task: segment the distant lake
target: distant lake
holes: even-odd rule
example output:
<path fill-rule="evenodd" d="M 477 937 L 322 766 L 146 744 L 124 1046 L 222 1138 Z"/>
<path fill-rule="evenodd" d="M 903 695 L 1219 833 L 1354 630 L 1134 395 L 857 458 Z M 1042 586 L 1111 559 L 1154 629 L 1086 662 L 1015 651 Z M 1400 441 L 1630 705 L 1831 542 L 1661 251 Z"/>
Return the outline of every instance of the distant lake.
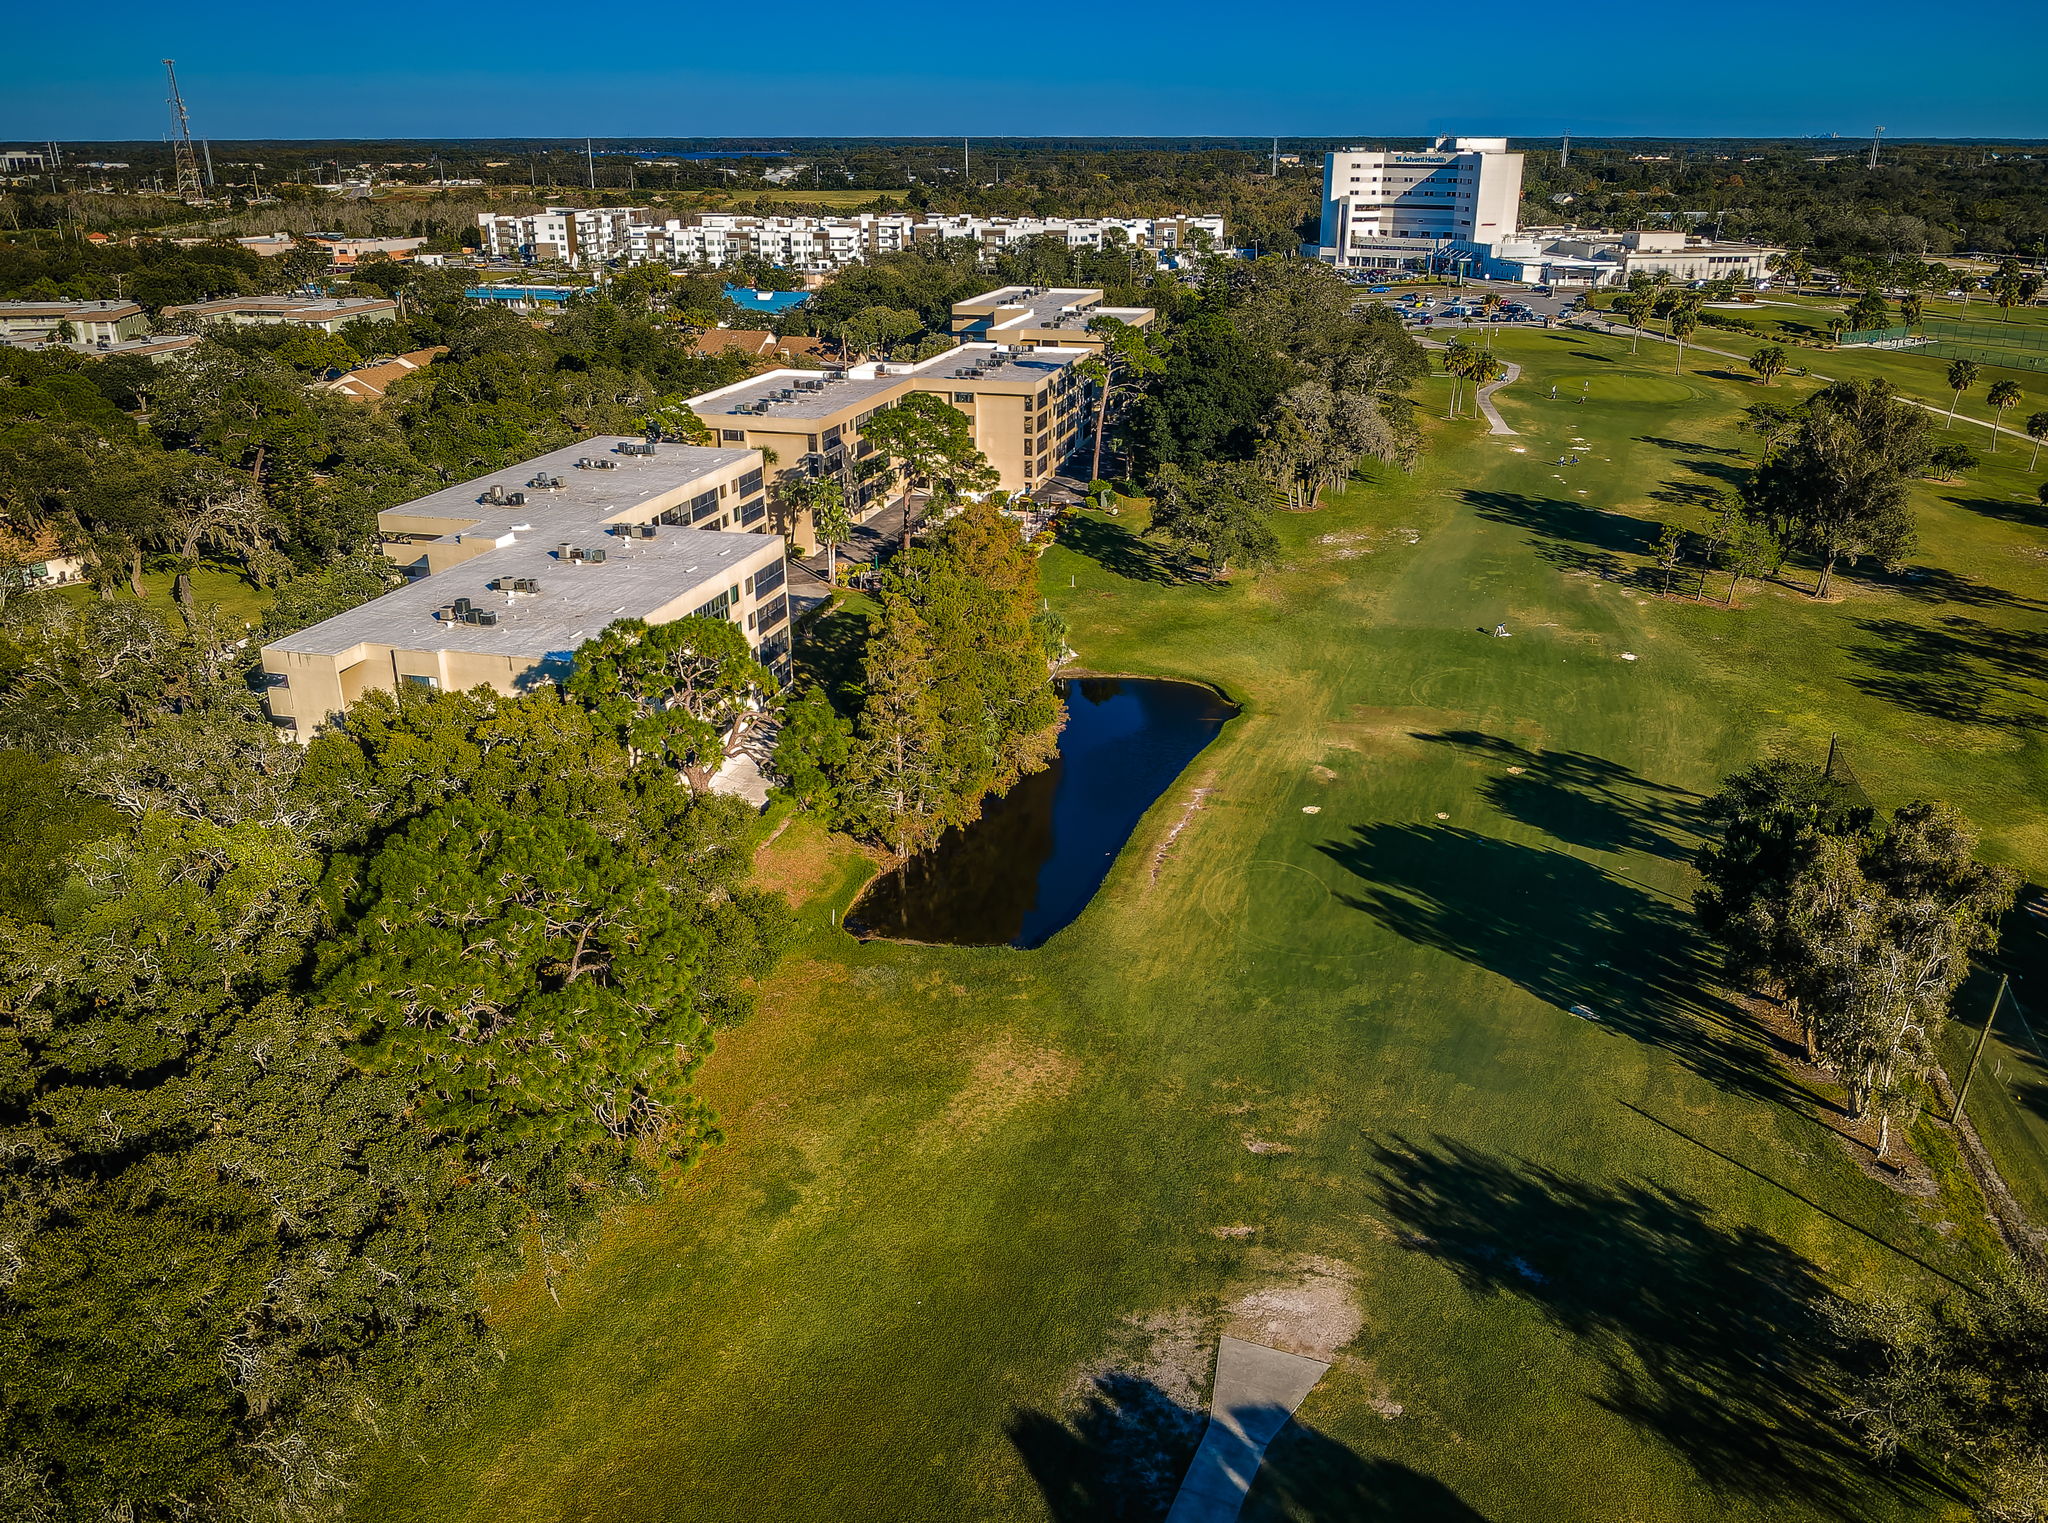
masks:
<path fill-rule="evenodd" d="M 1238 710 L 1207 687 L 1182 682 L 1131 678 L 1075 678 L 1058 682 L 1068 708 L 1056 761 L 989 804 L 975 823 L 947 831 L 930 851 L 910 859 L 877 880 L 847 916 L 848 928 L 860 934 L 934 943 L 1036 947 L 1076 918 L 1094 896 L 1142 815 Z"/>

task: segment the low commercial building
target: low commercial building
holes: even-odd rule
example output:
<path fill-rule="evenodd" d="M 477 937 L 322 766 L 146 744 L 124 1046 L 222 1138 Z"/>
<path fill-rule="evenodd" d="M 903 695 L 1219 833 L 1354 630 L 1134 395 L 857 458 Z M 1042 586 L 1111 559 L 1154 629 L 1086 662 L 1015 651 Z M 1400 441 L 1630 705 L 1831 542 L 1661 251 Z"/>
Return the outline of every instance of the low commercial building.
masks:
<path fill-rule="evenodd" d="M 512 696 L 565 678 L 579 646 L 622 618 L 657 624 L 692 615 L 731 619 L 766 665 L 786 669 L 790 628 L 783 539 L 746 526 L 766 526 L 761 461 L 752 451 L 645 442 L 603 435 L 379 513 L 386 549 L 413 577 L 406 586 L 262 648 L 268 707 L 274 722 L 301 742 L 366 692 L 411 686 L 452 691 L 482 685 Z"/>
<path fill-rule="evenodd" d="M 1103 348 L 1104 339 L 1088 327 L 1097 318 L 1112 318 L 1134 327 L 1149 327 L 1156 315 L 1154 309 L 1142 307 L 1104 307 L 1101 289 L 1008 286 L 953 304 L 950 330 L 958 335 L 1031 349 L 1042 347 L 1079 348 L 1095 352 Z"/>
<path fill-rule="evenodd" d="M 1781 247 L 1704 239 L 1679 231 L 1641 231 L 1621 232 L 1564 228 L 1529 228 L 1514 239 L 1454 245 L 1451 253 L 1472 256 L 1471 272 L 1495 278 L 1550 284 L 1625 285 L 1635 274 L 1665 275 L 1678 282 L 1730 279 L 1749 282 L 1769 275 L 1771 258 L 1784 252 Z"/>
<path fill-rule="evenodd" d="M 370 255 L 380 254 L 393 261 L 410 262 L 427 240 L 423 237 L 384 238 L 366 237 L 350 237 L 326 234 L 307 234 L 306 242 L 327 251 L 336 269 L 349 269 Z"/>
<path fill-rule="evenodd" d="M 226 322 L 239 326 L 295 323 L 333 333 L 352 321 L 394 321 L 398 314 L 398 302 L 387 298 L 310 298 L 292 295 L 246 297 L 239 296 L 162 308 L 160 315 L 165 321 L 179 320 L 195 324 Z"/>
<path fill-rule="evenodd" d="M 773 452 L 775 477 L 833 474 L 844 479 L 856 519 L 866 518 L 887 504 L 891 489 L 862 468 L 874 451 L 861 432 L 876 413 L 918 390 L 937 395 L 971 419 L 973 441 L 997 471 L 1000 490 L 1023 493 L 1043 485 L 1078 446 L 1087 388 L 1072 367 L 1090 351 L 1075 347 L 1034 349 L 980 343 L 963 345 L 921 363 L 869 363 L 823 370 L 778 369 L 690 398 L 690 405 L 723 446 Z M 817 546 L 809 515 L 797 514 L 783 528 L 806 553 Z"/>

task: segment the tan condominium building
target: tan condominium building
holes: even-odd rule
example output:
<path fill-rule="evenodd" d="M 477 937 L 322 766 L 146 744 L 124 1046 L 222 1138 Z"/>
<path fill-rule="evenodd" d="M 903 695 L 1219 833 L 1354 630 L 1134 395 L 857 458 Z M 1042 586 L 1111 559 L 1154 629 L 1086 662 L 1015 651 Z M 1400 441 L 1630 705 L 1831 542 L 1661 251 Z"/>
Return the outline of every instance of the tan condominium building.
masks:
<path fill-rule="evenodd" d="M 227 322 L 237 326 L 294 323 L 333 333 L 352 321 L 392 321 L 399 315 L 397 301 L 385 298 L 311 298 L 286 296 L 233 297 L 163 308 L 160 315 L 167 322 L 180 318 L 193 323 Z"/>
<path fill-rule="evenodd" d="M 1154 309 L 1143 307 L 1104 307 L 1101 289 L 1006 286 L 952 305 L 951 331 L 957 335 L 1033 349 L 1041 347 L 1070 347 L 1099 352 L 1105 340 L 1088 326 L 1095 319 L 1113 319 L 1134 327 L 1148 327 L 1156 316 Z"/>
<path fill-rule="evenodd" d="M 1076 347 L 1026 349 L 975 342 L 915 364 L 869 363 L 823 370 L 777 369 L 689 399 L 720 445 L 773 453 L 772 477 L 834 474 L 845 480 L 856 520 L 871 516 L 889 501 L 890 487 L 862 470 L 875 451 L 861 433 L 875 414 L 919 390 L 939 396 L 971 419 L 973 441 L 998 473 L 1000 490 L 1023 493 L 1043 485 L 1079 445 L 1086 386 L 1072 367 L 1089 352 Z M 808 553 L 818 547 L 809 514 L 795 513 L 782 526 L 800 550 Z"/>
<path fill-rule="evenodd" d="M 601 436 L 380 512 L 385 549 L 413 578 L 406 586 L 262 648 L 267 700 L 274 723 L 302 742 L 367 691 L 414 687 L 454 691 L 482 685 L 512 696 L 565 677 L 578 647 L 618 620 L 634 618 L 657 624 L 692 615 L 729 618 L 766 665 L 785 670 L 790 638 L 783 539 L 767 532 L 761 462 L 754 452 Z"/>

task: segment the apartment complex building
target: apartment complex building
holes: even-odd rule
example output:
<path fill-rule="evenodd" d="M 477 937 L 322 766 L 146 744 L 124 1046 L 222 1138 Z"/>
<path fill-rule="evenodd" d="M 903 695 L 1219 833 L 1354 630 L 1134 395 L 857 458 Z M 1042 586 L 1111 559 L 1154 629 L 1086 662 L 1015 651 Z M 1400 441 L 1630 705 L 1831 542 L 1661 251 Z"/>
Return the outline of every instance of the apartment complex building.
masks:
<path fill-rule="evenodd" d="M 706 212 L 657 220 L 645 208 L 548 208 L 528 214 L 478 214 L 483 249 L 492 256 L 579 268 L 610 264 L 726 265 L 745 254 L 781 266 L 821 274 L 870 257 L 945 239 L 970 239 L 992 250 L 1047 236 L 1059 237 L 1070 247 L 1094 248 L 1121 242 L 1160 256 L 1224 241 L 1224 219 L 1212 215 L 1145 218 L 1020 218 L 864 213 L 842 218 Z"/>
<path fill-rule="evenodd" d="M 387 298 L 309 298 L 292 295 L 238 296 L 162 308 L 160 315 L 166 321 L 179 319 L 196 324 L 227 322 L 238 326 L 295 323 L 332 333 L 353 321 L 393 321 L 398 315 L 398 302 Z"/>
<path fill-rule="evenodd" d="M 785 667 L 790 638 L 783 539 L 767 528 L 762 461 L 753 450 L 655 443 L 603 435 L 380 512 L 384 548 L 414 579 L 398 590 L 262 647 L 267 702 L 274 723 L 301 742 L 368 691 L 407 687 L 460 691 L 480 684 L 511 696 L 566 676 L 578 646 L 621 618 L 660 623 L 691 615 L 727 618 L 740 627 L 764 664 Z"/>
<path fill-rule="evenodd" d="M 1319 257 L 1341 268 L 1379 267 L 1435 252 L 1452 243 L 1481 244 L 1512 238 L 1518 229 L 1523 157 L 1508 151 L 1506 138 L 1438 138 L 1427 150 L 1340 150 L 1327 154 Z"/>
<path fill-rule="evenodd" d="M 1024 348 L 973 342 L 917 364 L 870 363 L 824 370 L 779 369 L 691 398 L 690 405 L 723 446 L 773 452 L 772 476 L 833 474 L 844 480 L 856 518 L 869 517 L 888 501 L 888 488 L 862 468 L 875 451 L 861 433 L 875 413 L 918 391 L 935 394 L 971 419 L 973 440 L 998 473 L 1000 490 L 1022 492 L 1042 486 L 1078 444 L 1087 388 L 1073 366 L 1090 351 L 1075 347 Z M 808 516 L 799 514 L 782 526 L 802 552 L 816 549 L 816 536 Z"/>
<path fill-rule="evenodd" d="M 1097 318 L 1115 319 L 1133 327 L 1149 327 L 1156 315 L 1154 309 L 1142 307 L 1104 307 L 1101 289 L 1008 286 L 953 304 L 950 328 L 953 334 L 1031 349 L 1044 347 L 1085 349 L 1095 353 L 1103 347 L 1104 339 L 1088 327 Z"/>
<path fill-rule="evenodd" d="M 65 348 L 94 358 L 112 354 L 135 354 L 155 361 L 199 342 L 189 335 L 152 335 L 145 310 L 135 302 L 118 300 L 78 301 L 30 301 L 0 301 L 0 343 L 22 349 Z"/>

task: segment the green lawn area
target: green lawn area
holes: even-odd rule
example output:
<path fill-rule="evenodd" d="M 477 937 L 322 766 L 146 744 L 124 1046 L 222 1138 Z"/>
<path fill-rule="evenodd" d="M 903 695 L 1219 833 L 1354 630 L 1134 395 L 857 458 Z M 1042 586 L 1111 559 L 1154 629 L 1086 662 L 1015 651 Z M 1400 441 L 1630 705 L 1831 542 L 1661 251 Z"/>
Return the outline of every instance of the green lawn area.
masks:
<path fill-rule="evenodd" d="M 216 605 L 232 623 L 260 623 L 270 604 L 270 593 L 253 585 L 238 569 L 208 562 L 197 565 L 192 576 L 193 595 L 199 606 Z M 148 603 L 175 617 L 176 606 L 173 571 L 145 571 L 142 581 Z M 62 595 L 77 601 L 90 600 L 98 595 L 87 586 L 77 585 L 61 589 Z M 124 583 L 117 596 L 125 599 L 133 596 Z"/>
<path fill-rule="evenodd" d="M 1224 686 L 1245 710 L 1146 818 L 1089 911 L 1037 952 L 854 944 L 835 928 L 869 866 L 851 847 L 798 822 L 763 853 L 764 874 L 804 900 L 805 941 L 703 1073 L 730 1139 L 661 1199 L 625 1209 L 551 1300 L 533 1280 L 496 1296 L 509 1355 L 453 1431 L 387 1449 L 353 1515 L 369 1521 L 1157 1518 L 1192 1445 L 1217 1333 L 1291 1326 L 1342 1351 L 1267 1460 L 1246 1518 L 1478 1523 L 1962 1518 L 1960 1501 L 1918 1470 L 1875 1471 L 1843 1444 L 1813 1315 L 1825 1293 L 1938 1292 L 1985 1261 L 1982 1211 L 1952 1182 L 1915 1198 L 1876 1180 L 1819 1095 L 1714 985 L 1685 908 L 1700 798 L 1724 772 L 1771 751 L 1820 759 L 1833 733 L 1881 803 L 1932 793 L 1969 811 L 1999 858 L 2048 875 L 2048 802 L 2040 790 L 2048 530 L 2011 455 L 1967 484 L 1920 492 L 1924 548 L 1905 577 L 1843 580 L 1840 599 L 1817 605 L 1791 585 L 1747 590 L 1736 606 L 1659 596 L 1642 572 L 1660 520 L 1689 518 L 1739 463 L 1738 409 L 1761 394 L 1705 355 L 1670 386 L 1671 350 L 1572 331 L 1500 334 L 1525 376 L 1499 398 L 1516 438 L 1439 424 L 1428 460 L 1280 522 L 1284 565 L 1224 589 L 1174 582 L 1124 520 L 1091 516 L 1044 558 L 1044 583 L 1089 669 L 1192 677 Z M 2030 1200 L 2048 1196 L 2018 1053 L 1999 1047 L 1972 1104 Z M 1942 1183 L 1957 1177 L 1942 1130 L 1915 1127 Z"/>

